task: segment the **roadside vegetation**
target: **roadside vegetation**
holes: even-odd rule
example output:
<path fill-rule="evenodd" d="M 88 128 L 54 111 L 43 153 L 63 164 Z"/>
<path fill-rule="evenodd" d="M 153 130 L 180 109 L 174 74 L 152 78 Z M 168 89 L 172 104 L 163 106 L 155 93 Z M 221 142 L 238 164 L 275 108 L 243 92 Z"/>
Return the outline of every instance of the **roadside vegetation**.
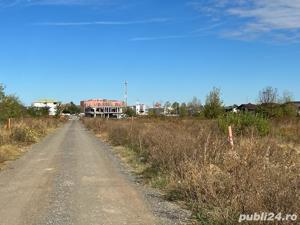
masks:
<path fill-rule="evenodd" d="M 299 213 L 300 205 L 299 181 L 300 167 L 300 121 L 289 104 L 272 106 L 271 112 L 263 113 L 256 112 L 250 113 L 225 113 L 218 88 L 214 89 L 207 97 L 206 103 L 200 113 L 195 116 L 169 117 L 145 117 L 120 120 L 83 119 L 83 123 L 90 129 L 115 146 L 125 146 L 120 151 L 122 156 L 129 157 L 129 161 L 137 167 L 138 175 L 144 177 L 145 181 L 165 191 L 166 197 L 171 200 L 184 201 L 187 206 L 193 210 L 193 214 L 199 224 L 212 225 L 224 224 L 231 225 L 237 224 L 239 214 L 252 214 L 256 212 L 270 212 L 286 214 Z M 229 125 L 233 126 L 234 138 L 234 148 L 228 143 L 227 130 Z M 281 112 L 274 115 L 277 110 Z"/>
<path fill-rule="evenodd" d="M 25 107 L 21 102 L 17 96 L 11 95 L 6 95 L 4 91 L 4 87 L 0 84 L 0 169 L 2 164 L 6 161 L 15 159 L 19 157 L 26 151 L 25 147 L 29 145 L 37 142 L 40 138 L 45 136 L 49 132 L 54 129 L 58 127 L 64 120 L 57 117 L 52 117 L 52 118 L 48 116 L 48 109 L 39 109 L 32 107 Z"/>

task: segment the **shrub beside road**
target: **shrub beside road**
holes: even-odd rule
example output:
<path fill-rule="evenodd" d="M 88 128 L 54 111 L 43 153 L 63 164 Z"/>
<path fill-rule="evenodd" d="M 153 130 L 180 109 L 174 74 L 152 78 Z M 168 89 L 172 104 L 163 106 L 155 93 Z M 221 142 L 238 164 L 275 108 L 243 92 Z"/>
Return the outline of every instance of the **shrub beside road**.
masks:
<path fill-rule="evenodd" d="M 6 126 L 8 125 L 2 124 L 0 131 L 0 164 L 8 160 L 13 160 L 19 157 L 25 151 L 25 147 L 31 144 L 36 143 L 39 139 L 43 137 L 51 131 L 59 126 L 63 121 L 63 120 L 56 118 L 27 118 L 23 119 L 17 119 L 11 120 L 11 127 L 9 130 Z"/>

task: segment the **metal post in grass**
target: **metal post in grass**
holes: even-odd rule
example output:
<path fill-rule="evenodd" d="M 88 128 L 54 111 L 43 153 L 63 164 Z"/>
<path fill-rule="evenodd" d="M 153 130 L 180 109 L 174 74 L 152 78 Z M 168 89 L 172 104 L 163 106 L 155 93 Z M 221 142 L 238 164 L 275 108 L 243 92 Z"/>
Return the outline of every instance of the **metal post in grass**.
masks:
<path fill-rule="evenodd" d="M 232 148 L 234 147 L 233 134 L 232 130 L 232 126 L 229 126 L 228 129 L 228 139 L 230 144 Z"/>

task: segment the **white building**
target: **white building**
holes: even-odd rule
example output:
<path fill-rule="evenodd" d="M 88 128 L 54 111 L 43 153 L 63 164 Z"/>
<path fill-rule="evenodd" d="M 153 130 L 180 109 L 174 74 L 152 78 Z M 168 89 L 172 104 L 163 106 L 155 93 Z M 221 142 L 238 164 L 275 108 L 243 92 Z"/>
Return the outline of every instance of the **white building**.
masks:
<path fill-rule="evenodd" d="M 143 104 L 140 104 L 138 103 L 132 107 L 133 109 L 136 113 L 136 115 L 148 115 L 149 107 L 147 105 Z"/>
<path fill-rule="evenodd" d="M 52 116 L 56 115 L 57 110 L 57 106 L 61 103 L 58 101 L 47 99 L 41 99 L 43 100 L 39 100 L 32 103 L 32 106 L 38 108 L 48 108 L 49 110 L 49 115 Z"/>

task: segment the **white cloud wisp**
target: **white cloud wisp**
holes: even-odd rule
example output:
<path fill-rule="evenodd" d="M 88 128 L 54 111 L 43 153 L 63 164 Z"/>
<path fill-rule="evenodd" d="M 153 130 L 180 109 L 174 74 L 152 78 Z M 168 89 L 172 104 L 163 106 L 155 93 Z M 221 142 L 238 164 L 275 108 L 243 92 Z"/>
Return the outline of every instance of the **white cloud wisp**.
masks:
<path fill-rule="evenodd" d="M 244 39 L 253 39 L 263 37 L 273 38 L 279 40 L 298 41 L 300 36 L 300 0 L 230 0 L 210 0 L 205 2 L 201 1 L 190 2 L 189 4 L 202 13 L 214 20 L 222 20 L 227 19 L 231 21 L 234 28 L 225 28 L 226 30 L 222 35 L 229 37 L 234 37 Z"/>

